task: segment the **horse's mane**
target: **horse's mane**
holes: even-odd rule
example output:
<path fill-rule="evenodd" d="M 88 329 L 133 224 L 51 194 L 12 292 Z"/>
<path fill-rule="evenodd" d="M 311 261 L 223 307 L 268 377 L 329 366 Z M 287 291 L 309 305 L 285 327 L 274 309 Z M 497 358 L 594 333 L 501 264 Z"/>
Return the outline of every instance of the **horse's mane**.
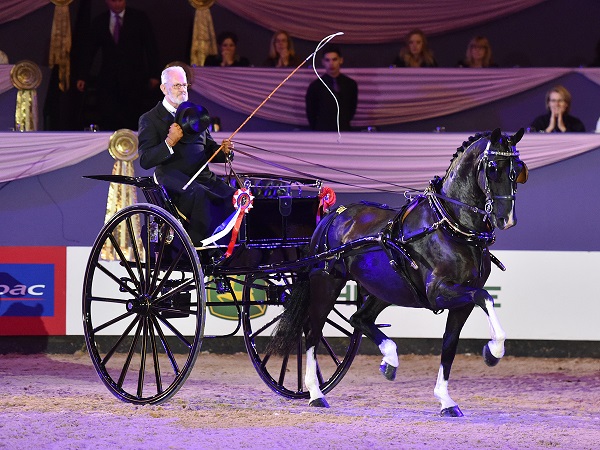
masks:
<path fill-rule="evenodd" d="M 451 160 L 450 165 L 446 172 L 446 176 L 453 170 L 460 160 L 460 158 L 464 153 L 472 144 L 481 139 L 489 137 L 493 133 L 490 131 L 479 133 L 474 134 L 476 135 L 471 136 L 458 147 Z"/>

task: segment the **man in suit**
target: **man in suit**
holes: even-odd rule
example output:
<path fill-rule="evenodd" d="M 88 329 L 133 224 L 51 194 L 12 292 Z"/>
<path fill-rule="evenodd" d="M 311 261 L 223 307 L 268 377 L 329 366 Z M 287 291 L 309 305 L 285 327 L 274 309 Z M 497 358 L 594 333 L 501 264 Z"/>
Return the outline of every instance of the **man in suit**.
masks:
<path fill-rule="evenodd" d="M 185 117 L 185 108 L 201 108 L 188 102 L 187 79 L 184 69 L 178 66 L 167 67 L 162 73 L 160 88 L 165 98 L 139 119 L 139 142 L 140 164 L 145 170 L 156 166 L 155 175 L 158 182 L 163 185 L 179 210 L 186 220 L 185 225 L 194 245 L 199 245 L 200 241 L 209 236 L 216 227 L 222 223 L 233 210 L 232 199 L 235 190 L 220 179 L 206 166 L 192 184 L 186 190 L 182 189 L 194 175 L 220 147 L 205 128 L 209 123 L 208 116 L 204 125 L 191 129 L 181 123 L 176 123 L 175 118 Z M 224 162 L 232 156 L 233 144 L 227 139 L 222 142 L 222 149 L 212 161 L 217 162 Z"/>
<path fill-rule="evenodd" d="M 105 0 L 109 10 L 103 13 L 93 20 L 86 41 L 83 46 L 82 59 L 78 71 L 77 90 L 84 92 L 92 79 L 96 56 L 101 58 L 96 81 L 96 97 L 98 109 L 98 124 L 101 130 L 115 130 L 121 128 L 137 129 L 138 118 L 150 105 L 144 102 L 159 85 L 158 75 L 160 70 L 156 43 L 148 17 L 144 12 L 126 7 L 126 0 Z"/>
<path fill-rule="evenodd" d="M 339 126 L 341 131 L 352 131 L 350 123 L 356 111 L 358 98 L 358 90 L 357 83 L 349 77 L 341 73 L 341 67 L 343 63 L 343 59 L 340 49 L 336 46 L 328 45 L 323 50 L 322 63 L 326 72 L 322 78 L 325 83 L 333 93 L 339 104 Z M 337 131 L 337 107 L 336 102 L 321 80 L 316 79 L 310 84 L 307 90 L 305 98 L 306 104 L 306 114 L 311 130 L 320 131 Z"/>

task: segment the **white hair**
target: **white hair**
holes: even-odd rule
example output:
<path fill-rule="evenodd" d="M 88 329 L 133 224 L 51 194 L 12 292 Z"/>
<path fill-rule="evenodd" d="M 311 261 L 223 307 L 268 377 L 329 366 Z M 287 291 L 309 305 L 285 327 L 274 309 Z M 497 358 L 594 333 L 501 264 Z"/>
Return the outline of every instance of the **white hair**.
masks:
<path fill-rule="evenodd" d="M 172 66 L 164 69 L 161 74 L 161 82 L 162 84 L 166 84 L 168 80 L 170 72 L 178 72 L 182 74 L 186 79 L 187 81 L 187 76 L 185 70 L 180 66 Z"/>

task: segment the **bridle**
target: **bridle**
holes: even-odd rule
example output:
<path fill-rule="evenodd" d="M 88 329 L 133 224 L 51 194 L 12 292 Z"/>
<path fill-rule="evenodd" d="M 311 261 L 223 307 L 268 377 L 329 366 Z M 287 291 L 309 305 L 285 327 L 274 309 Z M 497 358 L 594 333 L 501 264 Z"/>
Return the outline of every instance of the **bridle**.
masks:
<path fill-rule="evenodd" d="M 488 221 L 492 213 L 495 200 L 507 200 L 514 201 L 516 197 L 518 177 L 515 167 L 515 160 L 519 157 L 519 153 L 515 146 L 511 143 L 510 138 L 508 138 L 508 150 L 504 151 L 491 149 L 491 141 L 488 141 L 486 148 L 479 158 L 477 165 L 477 172 L 479 180 L 479 174 L 484 173 L 484 177 L 480 186 L 486 197 L 484 209 L 485 217 Z M 489 159 L 490 156 L 508 157 L 510 162 L 509 179 L 511 183 L 511 193 L 508 195 L 492 195 L 490 187 L 490 183 L 488 177 L 488 169 L 495 164 L 495 159 Z"/>
<path fill-rule="evenodd" d="M 436 187 L 436 180 L 432 181 L 424 193 L 428 200 L 438 219 L 433 228 L 442 226 L 453 235 L 468 242 L 483 243 L 490 245 L 495 241 L 494 227 L 490 218 L 493 211 L 494 200 L 515 200 L 517 188 L 517 182 L 524 182 L 526 174 L 522 181 L 515 168 L 515 162 L 520 154 L 508 138 L 508 150 L 504 151 L 491 149 L 491 139 L 485 149 L 479 157 L 477 164 L 477 176 L 483 172 L 483 181 L 480 186 L 486 197 L 484 209 L 463 202 L 438 193 Z M 497 156 L 510 158 L 509 180 L 511 181 L 511 195 L 492 195 L 487 170 L 490 165 L 496 161 L 489 156 Z M 482 215 L 489 231 L 480 232 L 469 229 L 457 222 L 448 212 L 440 200 L 450 202 L 466 208 L 475 213 Z"/>

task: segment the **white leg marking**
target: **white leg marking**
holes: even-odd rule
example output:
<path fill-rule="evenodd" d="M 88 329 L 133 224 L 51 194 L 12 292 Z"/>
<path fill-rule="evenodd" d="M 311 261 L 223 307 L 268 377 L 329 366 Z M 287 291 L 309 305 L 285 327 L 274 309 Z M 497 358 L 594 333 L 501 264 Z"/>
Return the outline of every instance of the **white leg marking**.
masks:
<path fill-rule="evenodd" d="M 443 368 L 440 364 L 436 385 L 434 389 L 434 394 L 437 399 L 441 402 L 441 410 L 458 405 L 456 404 L 448 394 L 448 381 L 444 380 L 443 373 Z"/>
<path fill-rule="evenodd" d="M 310 401 L 314 400 L 318 398 L 324 398 L 324 394 L 320 391 L 319 384 L 317 376 L 317 367 L 316 360 L 314 355 L 315 347 L 313 346 L 307 350 L 306 357 L 306 363 L 305 384 L 310 394 Z"/>
<path fill-rule="evenodd" d="M 488 343 L 488 346 L 493 356 L 499 359 L 503 357 L 505 352 L 504 345 L 506 335 L 500 324 L 500 323 L 494 309 L 493 301 L 489 300 L 486 300 L 486 307 L 488 311 L 488 320 L 490 328 L 491 339 Z"/>
<path fill-rule="evenodd" d="M 382 364 L 386 363 L 392 366 L 397 368 L 399 366 L 399 362 L 397 354 L 397 347 L 395 343 L 390 339 L 386 339 L 378 346 L 383 356 Z"/>

